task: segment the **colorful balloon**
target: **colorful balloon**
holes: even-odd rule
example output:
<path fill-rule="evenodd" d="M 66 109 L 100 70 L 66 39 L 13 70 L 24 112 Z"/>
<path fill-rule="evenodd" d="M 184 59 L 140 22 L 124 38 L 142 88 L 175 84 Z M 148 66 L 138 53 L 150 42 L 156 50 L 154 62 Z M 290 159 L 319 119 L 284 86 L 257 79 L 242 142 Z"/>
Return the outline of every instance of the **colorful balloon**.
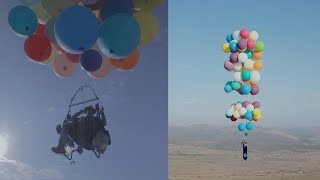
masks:
<path fill-rule="evenodd" d="M 46 24 L 47 21 L 50 17 L 46 12 L 44 8 L 43 8 L 41 3 L 40 2 L 38 3 L 33 5 L 32 8 L 32 9 L 35 13 L 37 15 L 38 21 L 41 24 Z"/>
<path fill-rule="evenodd" d="M 252 111 L 247 111 L 244 115 L 245 119 L 250 120 L 254 119 L 253 118 L 253 114 Z"/>
<path fill-rule="evenodd" d="M 80 57 L 80 63 L 83 69 L 87 71 L 88 72 L 92 72 L 96 71 L 101 67 L 102 61 L 102 57 L 99 52 L 93 49 L 89 49 L 85 51 L 84 51 L 82 55 Z"/>
<path fill-rule="evenodd" d="M 238 48 L 238 46 L 236 42 L 232 42 L 229 44 L 229 48 L 231 52 L 237 52 Z"/>
<path fill-rule="evenodd" d="M 250 33 L 251 32 L 247 29 L 242 29 L 240 32 L 240 34 L 241 38 L 246 39 L 249 37 Z"/>
<path fill-rule="evenodd" d="M 234 71 L 239 72 L 237 71 L 241 71 L 242 67 L 242 63 L 240 62 L 236 63 L 233 64 Z"/>
<path fill-rule="evenodd" d="M 241 84 L 239 82 L 233 81 L 231 85 L 232 89 L 236 91 L 241 88 Z"/>
<path fill-rule="evenodd" d="M 28 37 L 25 42 L 24 45 L 24 49 L 25 53 L 31 60 L 40 62 L 43 61 L 47 60 L 50 56 L 52 51 L 51 43 L 50 42 L 45 36 L 41 35 L 34 34 L 34 35 Z"/>
<path fill-rule="evenodd" d="M 120 59 L 129 56 L 138 46 L 140 41 L 141 35 L 140 29 L 139 25 L 135 19 L 129 15 L 124 13 L 120 13 L 107 18 L 100 27 L 99 31 L 99 35 L 98 44 L 101 51 L 104 55 L 113 59 Z M 121 29 L 121 31 L 118 30 Z"/>
<path fill-rule="evenodd" d="M 248 59 L 252 59 L 253 55 L 251 50 L 248 49 L 244 52 L 247 54 L 248 58 Z"/>
<path fill-rule="evenodd" d="M 244 123 L 240 123 L 238 126 L 239 131 L 244 131 L 246 129 L 246 125 Z"/>
<path fill-rule="evenodd" d="M 248 39 L 247 42 L 247 48 L 251 50 L 253 50 L 255 48 L 256 44 L 254 40 Z"/>
<path fill-rule="evenodd" d="M 228 71 L 234 70 L 233 69 L 233 64 L 229 61 L 228 60 L 224 62 L 224 68 Z"/>
<path fill-rule="evenodd" d="M 230 52 L 229 43 L 225 43 L 223 44 L 222 44 L 221 48 L 223 52 L 227 53 Z"/>
<path fill-rule="evenodd" d="M 129 16 L 130 16 L 135 12 L 134 7 L 132 0 L 104 0 L 104 2 L 100 10 L 100 16 L 103 21 L 107 19 L 109 17 L 118 14 L 123 13 Z"/>
<path fill-rule="evenodd" d="M 55 17 L 62 13 L 65 9 L 71 6 L 77 5 L 75 0 L 41 0 L 42 6 L 50 17 Z M 65 25 L 67 25 L 66 23 Z"/>
<path fill-rule="evenodd" d="M 232 85 L 226 84 L 224 88 L 225 92 L 229 93 L 233 90 L 231 86 Z"/>
<path fill-rule="evenodd" d="M 241 93 L 244 95 L 246 95 L 250 93 L 251 91 L 251 87 L 249 85 L 245 84 L 244 83 L 241 87 Z"/>
<path fill-rule="evenodd" d="M 251 86 L 251 94 L 253 95 L 257 95 L 259 93 L 259 89 L 258 85 L 255 84 Z"/>
<path fill-rule="evenodd" d="M 63 78 L 71 77 L 76 70 L 76 64 L 71 62 L 68 60 L 62 55 L 58 56 L 57 56 L 56 60 L 53 63 L 53 69 L 56 75 Z"/>
<path fill-rule="evenodd" d="M 55 17 L 51 17 L 47 22 L 45 26 L 45 33 L 49 40 L 53 43 L 57 43 L 56 40 L 54 30 L 54 26 L 56 19 Z"/>
<path fill-rule="evenodd" d="M 252 41 L 256 41 L 259 37 L 259 34 L 255 31 L 251 31 L 249 37 L 249 39 L 254 40 Z"/>
<path fill-rule="evenodd" d="M 227 42 L 230 43 L 233 39 L 232 34 L 228 34 L 226 38 Z"/>
<path fill-rule="evenodd" d="M 260 108 L 260 102 L 258 101 L 256 101 L 253 103 L 251 104 L 255 107 L 253 108 Z"/>
<path fill-rule="evenodd" d="M 231 53 L 230 58 L 230 62 L 235 63 L 239 62 L 238 61 L 238 54 L 236 53 Z"/>
<path fill-rule="evenodd" d="M 133 0 L 134 8 L 135 8 L 139 11 L 151 11 L 158 7 L 162 2 L 162 0 Z"/>
<path fill-rule="evenodd" d="M 257 71 L 262 69 L 263 68 L 263 64 L 261 60 L 255 60 L 254 63 L 254 69 L 257 70 Z"/>
<path fill-rule="evenodd" d="M 238 54 L 238 58 L 239 62 L 243 63 L 244 62 L 248 59 L 248 55 L 245 53 L 243 52 Z"/>
<path fill-rule="evenodd" d="M 250 80 L 251 74 L 252 73 L 248 70 L 243 70 L 245 71 L 242 71 L 241 75 L 243 80 L 246 81 Z"/>
<path fill-rule="evenodd" d="M 238 48 L 243 51 L 247 49 L 247 43 L 245 39 L 242 39 L 238 41 Z"/>
<path fill-rule="evenodd" d="M 239 41 L 241 39 L 240 35 L 240 31 L 234 31 L 233 35 L 233 39 L 237 41 Z"/>
<path fill-rule="evenodd" d="M 261 41 L 257 41 L 259 42 L 256 42 L 255 50 L 259 52 L 262 51 L 263 51 L 264 47 L 264 43 Z"/>
<path fill-rule="evenodd" d="M 139 50 L 137 48 L 134 52 L 127 57 L 120 59 L 111 59 L 111 63 L 117 70 L 124 71 L 130 70 L 134 68 L 138 63 L 140 56 Z"/>
<path fill-rule="evenodd" d="M 92 48 L 96 42 L 98 38 L 99 24 L 98 20 L 95 15 L 91 11 L 91 10 L 85 7 L 77 6 L 73 6 L 64 10 L 57 18 L 54 27 L 55 37 L 60 47 L 61 47 L 67 52 L 73 54 L 81 54 L 84 50 Z"/>
<path fill-rule="evenodd" d="M 139 44 L 140 45 L 144 45 L 149 43 L 154 40 L 158 33 L 159 29 L 159 27 L 157 17 L 147 12 L 139 12 L 134 14 L 134 17 L 137 21 L 140 27 L 141 31 L 141 38 Z"/>
<path fill-rule="evenodd" d="M 241 82 L 242 78 L 241 77 L 241 72 L 235 72 L 234 75 L 234 80 L 238 82 Z"/>
<path fill-rule="evenodd" d="M 253 84 L 256 84 L 260 82 L 260 73 L 257 71 L 252 71 L 251 74 L 250 78 L 250 82 Z"/>
<path fill-rule="evenodd" d="M 253 54 L 253 58 L 256 60 L 258 60 L 262 58 L 263 57 L 263 53 L 260 51 L 261 52 L 257 51 L 254 51 Z"/>
<path fill-rule="evenodd" d="M 32 35 L 36 31 L 38 24 L 38 20 L 36 15 L 33 10 L 26 6 L 19 5 L 17 6 L 16 6 L 10 10 L 8 17 L 9 26 L 11 27 L 12 31 L 16 33 L 19 36 L 27 36 Z"/>
<path fill-rule="evenodd" d="M 253 123 L 249 122 L 246 124 L 246 129 L 248 130 L 252 130 L 254 126 L 253 127 Z"/>

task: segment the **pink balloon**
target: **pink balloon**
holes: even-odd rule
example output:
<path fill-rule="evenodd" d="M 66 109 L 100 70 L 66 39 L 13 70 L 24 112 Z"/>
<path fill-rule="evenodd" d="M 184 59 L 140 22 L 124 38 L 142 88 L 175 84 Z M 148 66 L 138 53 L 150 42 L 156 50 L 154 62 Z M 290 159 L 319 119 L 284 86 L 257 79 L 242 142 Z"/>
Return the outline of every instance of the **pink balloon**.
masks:
<path fill-rule="evenodd" d="M 59 56 L 57 56 L 53 64 L 53 69 L 57 76 L 64 78 L 71 77 L 72 75 L 76 70 L 76 63 L 73 63 L 66 58 L 65 56 L 61 55 Z"/>
<path fill-rule="evenodd" d="M 103 56 L 102 63 L 100 67 L 97 71 L 93 72 L 88 72 L 89 76 L 93 78 L 97 78 L 96 79 L 105 77 L 110 71 L 111 67 L 112 67 L 111 60 L 110 58 Z"/>
<path fill-rule="evenodd" d="M 240 35 L 243 39 L 247 39 L 249 37 L 250 31 L 247 29 L 243 29 L 240 31 Z"/>
<path fill-rule="evenodd" d="M 248 39 L 247 42 L 247 48 L 250 49 L 254 49 L 255 47 L 255 41 L 250 39 Z"/>

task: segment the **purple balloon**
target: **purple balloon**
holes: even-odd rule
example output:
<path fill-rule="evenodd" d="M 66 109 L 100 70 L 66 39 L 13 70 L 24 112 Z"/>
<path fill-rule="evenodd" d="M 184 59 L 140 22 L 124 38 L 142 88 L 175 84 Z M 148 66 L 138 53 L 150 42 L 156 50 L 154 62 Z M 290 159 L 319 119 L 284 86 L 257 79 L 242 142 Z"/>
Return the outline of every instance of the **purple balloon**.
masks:
<path fill-rule="evenodd" d="M 231 53 L 230 57 L 230 61 L 233 63 L 237 63 L 238 61 L 238 53 Z"/>
<path fill-rule="evenodd" d="M 240 50 L 244 50 L 247 49 L 247 41 L 243 39 L 242 39 L 238 41 L 238 47 Z"/>
<path fill-rule="evenodd" d="M 229 71 L 232 70 L 233 70 L 233 64 L 231 62 L 227 60 L 227 61 L 224 62 L 224 68 Z"/>
<path fill-rule="evenodd" d="M 252 85 L 251 90 L 251 94 L 253 95 L 257 95 L 259 93 L 259 89 L 258 85 Z"/>
<path fill-rule="evenodd" d="M 260 108 L 260 102 L 259 101 L 255 101 L 252 105 L 255 107 L 253 108 Z"/>
<path fill-rule="evenodd" d="M 244 101 L 242 104 L 242 107 L 246 107 L 249 103 L 248 101 Z"/>

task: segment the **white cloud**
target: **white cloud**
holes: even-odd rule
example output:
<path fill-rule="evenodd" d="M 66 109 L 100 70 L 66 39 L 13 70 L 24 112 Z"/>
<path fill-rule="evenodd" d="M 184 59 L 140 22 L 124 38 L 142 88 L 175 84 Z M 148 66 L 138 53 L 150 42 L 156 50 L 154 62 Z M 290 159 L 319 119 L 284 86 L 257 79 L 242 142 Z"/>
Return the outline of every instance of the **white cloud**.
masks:
<path fill-rule="evenodd" d="M 55 108 L 54 107 L 50 107 L 48 110 L 48 112 L 51 112 L 55 110 Z"/>
<path fill-rule="evenodd" d="M 10 160 L 4 157 L 0 158 L 0 174 L 1 180 L 58 180 L 63 179 L 63 175 L 58 172 L 52 169 L 45 169 L 47 168 L 41 169 L 37 169 L 31 166 L 20 161 L 12 160 Z"/>

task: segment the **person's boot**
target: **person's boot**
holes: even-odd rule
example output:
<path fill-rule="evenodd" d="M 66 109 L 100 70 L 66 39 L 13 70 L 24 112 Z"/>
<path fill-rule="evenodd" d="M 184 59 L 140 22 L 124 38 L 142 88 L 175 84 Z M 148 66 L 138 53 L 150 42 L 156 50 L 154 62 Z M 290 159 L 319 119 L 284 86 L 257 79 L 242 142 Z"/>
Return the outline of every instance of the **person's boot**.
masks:
<path fill-rule="evenodd" d="M 59 154 L 65 154 L 66 152 L 65 148 L 63 147 L 58 147 L 60 146 L 56 147 L 52 147 L 51 149 L 54 153 Z"/>

